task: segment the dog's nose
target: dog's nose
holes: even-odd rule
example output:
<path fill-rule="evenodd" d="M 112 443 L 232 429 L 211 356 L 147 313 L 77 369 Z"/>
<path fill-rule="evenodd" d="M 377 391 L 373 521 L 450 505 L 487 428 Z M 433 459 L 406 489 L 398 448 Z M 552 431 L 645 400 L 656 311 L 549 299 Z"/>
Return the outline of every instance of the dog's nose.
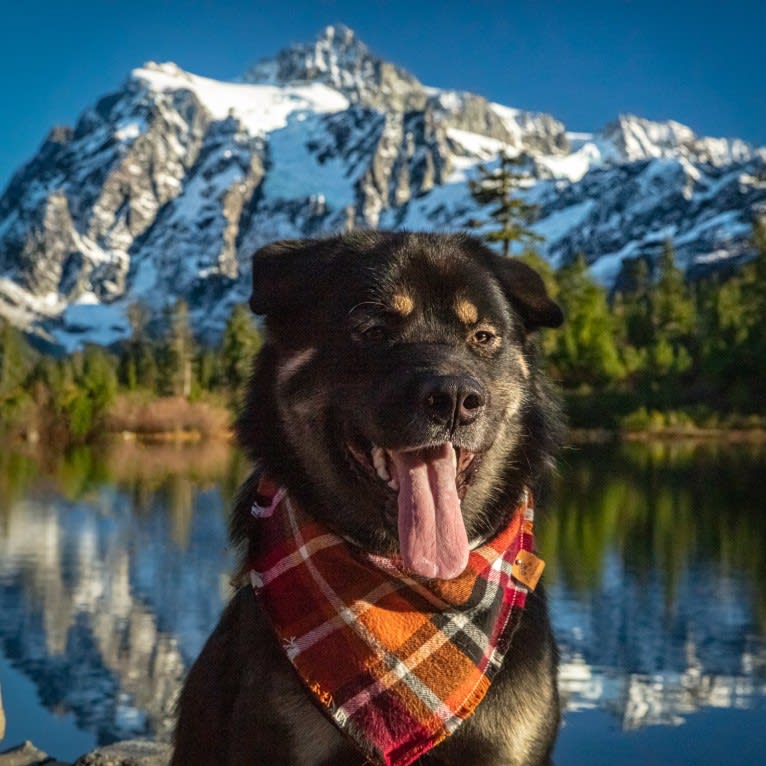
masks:
<path fill-rule="evenodd" d="M 485 396 L 478 382 L 468 375 L 454 376 L 434 376 L 425 377 L 421 382 L 419 393 L 420 406 L 430 419 L 439 424 L 455 426 L 469 424 L 476 420 L 485 404 Z"/>

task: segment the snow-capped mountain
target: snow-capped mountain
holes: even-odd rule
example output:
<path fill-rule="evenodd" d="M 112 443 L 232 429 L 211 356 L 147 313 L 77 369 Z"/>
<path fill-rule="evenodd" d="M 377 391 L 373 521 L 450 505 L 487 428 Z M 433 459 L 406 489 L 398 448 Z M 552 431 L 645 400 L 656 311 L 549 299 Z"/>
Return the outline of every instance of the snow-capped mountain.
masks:
<path fill-rule="evenodd" d="M 351 30 L 339 25 L 325 29 L 313 44 L 293 46 L 251 67 L 238 82 L 221 82 L 188 73 L 175 65 L 150 63 L 133 71 L 123 87 L 84 112 L 74 128 L 54 128 L 36 155 L 15 174 L 0 198 L 0 315 L 69 349 L 87 340 L 108 344 L 129 334 L 126 307 L 139 300 L 158 311 L 177 296 L 188 299 L 197 332 L 210 340 L 218 335 L 234 303 L 248 297 L 250 257 L 257 247 L 274 238 L 327 234 L 356 226 L 456 231 L 481 215 L 466 186 L 480 163 L 492 163 L 500 149 L 527 155 L 532 181 L 524 194 L 541 208 L 536 230 L 545 237 L 542 253 L 559 265 L 581 250 L 605 284 L 617 278 L 623 258 L 656 254 L 670 237 L 683 265 L 690 269 L 749 255 L 748 237 L 753 217 L 766 212 L 766 151 L 737 140 L 703 138 L 677 122 L 659 123 L 624 115 L 595 134 L 570 133 L 553 117 L 493 104 L 479 95 L 426 87 L 408 72 L 373 55 Z"/>

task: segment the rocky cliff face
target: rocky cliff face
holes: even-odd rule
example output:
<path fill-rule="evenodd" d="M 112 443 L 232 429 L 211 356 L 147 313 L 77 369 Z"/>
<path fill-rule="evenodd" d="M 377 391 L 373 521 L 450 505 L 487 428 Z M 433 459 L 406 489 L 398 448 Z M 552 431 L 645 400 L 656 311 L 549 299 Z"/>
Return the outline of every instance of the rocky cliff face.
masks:
<path fill-rule="evenodd" d="M 248 83 L 288 86 L 300 83 L 322 83 L 342 93 L 352 102 L 374 109 L 386 111 L 405 111 L 422 109 L 427 101 L 426 89 L 413 75 L 391 63 L 374 56 L 349 28 L 341 25 L 327 27 L 313 44 L 292 46 L 282 51 L 274 58 L 261 61 L 246 72 L 243 79 Z"/>
<path fill-rule="evenodd" d="M 129 334 L 126 306 L 140 300 L 156 311 L 179 296 L 189 301 L 195 326 L 202 338 L 216 339 L 234 302 L 247 298 L 250 255 L 272 238 L 321 235 L 356 226 L 456 230 L 481 216 L 465 184 L 481 162 L 492 162 L 499 150 L 526 154 L 533 181 L 524 193 L 541 208 L 536 230 L 545 237 L 542 253 L 560 265 L 582 250 L 604 283 L 615 279 L 624 258 L 658 253 L 665 239 L 672 237 L 683 265 L 693 270 L 748 255 L 751 219 L 766 212 L 766 152 L 736 140 L 703 138 L 677 122 L 655 123 L 625 115 L 594 134 L 571 134 L 555 118 L 493 104 L 478 95 L 428 88 L 404 70 L 373 55 L 349 29 L 341 26 L 326 28 L 313 44 L 293 46 L 249 69 L 239 83 L 218 82 L 188 73 L 171 64 L 149 64 L 133 71 L 123 87 L 84 112 L 74 129 L 55 128 L 34 157 L 16 173 L 0 198 L 0 315 L 69 349 L 88 340 L 107 344 Z"/>

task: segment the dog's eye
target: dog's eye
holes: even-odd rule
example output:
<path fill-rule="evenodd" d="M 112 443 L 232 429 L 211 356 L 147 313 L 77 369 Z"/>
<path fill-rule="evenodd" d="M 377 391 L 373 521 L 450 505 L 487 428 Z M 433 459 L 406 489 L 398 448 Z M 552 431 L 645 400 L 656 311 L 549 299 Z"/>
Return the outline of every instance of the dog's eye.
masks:
<path fill-rule="evenodd" d="M 484 346 L 489 345 L 493 343 L 497 337 L 494 333 L 488 330 L 478 330 L 473 334 L 472 339 L 474 343 Z"/>
<path fill-rule="evenodd" d="M 381 325 L 372 325 L 363 330 L 360 334 L 364 342 L 368 344 L 379 344 L 385 342 L 387 339 L 388 335 L 385 327 Z"/>

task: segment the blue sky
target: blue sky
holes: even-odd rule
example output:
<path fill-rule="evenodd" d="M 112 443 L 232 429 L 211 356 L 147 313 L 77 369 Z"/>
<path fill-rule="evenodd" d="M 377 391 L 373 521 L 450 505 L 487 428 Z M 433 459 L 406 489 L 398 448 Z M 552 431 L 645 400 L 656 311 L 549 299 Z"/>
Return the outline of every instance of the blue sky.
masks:
<path fill-rule="evenodd" d="M 763 93 L 766 58 L 766 2 L 707 3 L 696 0 L 581 2 L 476 0 L 469 2 L 329 0 L 271 3 L 238 0 L 192 1 L 77 2 L 17 0 L 0 5 L 0 187 L 4 187 L 14 171 L 34 153 L 53 124 L 73 124 L 83 109 L 124 82 L 130 70 L 147 60 L 172 61 L 193 72 L 222 79 L 235 78 L 250 64 L 294 42 L 310 41 L 328 23 L 345 22 L 377 54 L 406 68 L 426 84 L 474 91 L 508 106 L 550 112 L 572 130 L 595 130 L 624 111 L 659 120 L 674 118 L 702 134 L 739 137 L 766 146 L 766 98 Z"/>

